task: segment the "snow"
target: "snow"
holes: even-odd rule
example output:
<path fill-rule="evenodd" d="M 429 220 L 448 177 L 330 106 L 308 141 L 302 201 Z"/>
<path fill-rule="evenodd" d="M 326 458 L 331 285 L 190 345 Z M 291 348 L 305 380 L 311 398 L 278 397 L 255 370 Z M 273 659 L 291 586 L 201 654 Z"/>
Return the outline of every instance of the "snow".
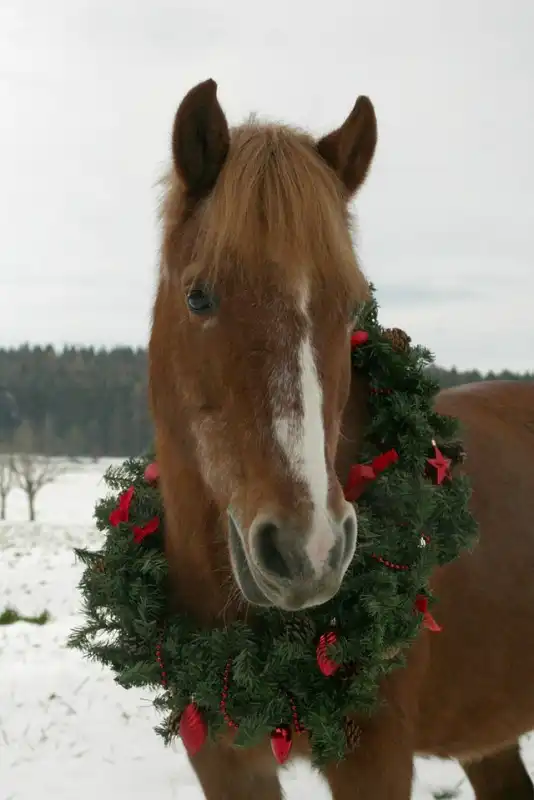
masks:
<path fill-rule="evenodd" d="M 20 622 L 0 627 L 0 800 L 95 800 L 132 800 L 150 797 L 161 799 L 200 800 L 204 797 L 179 743 L 167 749 L 152 729 L 157 720 L 147 692 L 127 691 L 116 685 L 110 673 L 83 660 L 80 655 L 65 648 L 65 641 L 71 629 L 79 623 L 79 598 L 76 587 L 82 568 L 74 559 L 73 547 L 97 544 L 99 535 L 92 525 L 92 512 L 95 501 L 104 491 L 103 474 L 109 462 L 79 464 L 37 496 L 37 523 L 24 522 L 26 510 L 23 496 L 15 491 L 8 500 L 8 521 L 0 524 L 0 613 L 9 605 L 28 617 L 49 610 L 52 619 L 43 626 Z M 416 762 L 417 780 L 413 795 L 418 800 L 432 797 L 434 791 L 454 788 L 463 780 L 458 796 L 463 800 L 474 797 L 460 769 L 453 763 L 430 759 Z M 322 780 L 305 764 L 295 764 L 283 773 L 283 784 L 288 800 L 305 796 L 318 800 L 331 797 Z"/>

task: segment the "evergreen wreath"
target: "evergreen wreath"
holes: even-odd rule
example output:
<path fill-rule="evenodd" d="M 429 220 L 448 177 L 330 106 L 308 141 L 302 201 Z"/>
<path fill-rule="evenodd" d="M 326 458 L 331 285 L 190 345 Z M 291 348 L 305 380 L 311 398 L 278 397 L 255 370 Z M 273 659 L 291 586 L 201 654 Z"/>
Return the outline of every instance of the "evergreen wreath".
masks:
<path fill-rule="evenodd" d="M 389 672 L 405 663 L 405 651 L 423 626 L 437 632 L 441 630 L 431 615 L 429 581 L 433 571 L 476 543 L 477 528 L 468 508 L 471 487 L 465 475 L 452 476 L 451 465 L 463 456 L 457 437 L 458 421 L 438 414 L 432 407 L 439 386 L 425 369 L 434 359 L 427 349 L 411 346 L 408 336 L 397 329 L 383 331 L 377 321 L 377 306 L 374 298 L 359 309 L 352 341 L 353 370 L 367 378 L 370 419 L 361 450 L 361 463 L 352 467 L 345 490 L 346 498 L 358 504 L 359 531 L 357 553 L 338 594 L 326 604 L 297 613 L 258 608 L 247 623 L 239 621 L 211 630 L 201 629 L 189 615 L 167 613 L 167 564 L 163 550 L 164 512 L 157 480 L 157 466 L 150 455 L 129 460 L 105 474 L 111 493 L 95 506 L 96 525 L 106 536 L 100 551 L 76 550 L 85 567 L 80 583 L 85 615 L 84 626 L 72 632 L 68 644 L 112 669 L 121 686 L 160 688 L 153 704 L 167 715 L 157 730 L 167 742 L 179 735 L 189 753 L 197 752 L 206 740 L 232 728 L 235 746 L 252 746 L 270 734 L 274 756 L 282 764 L 288 757 L 294 735 L 308 733 L 315 764 L 341 759 L 358 742 L 360 730 L 350 715 L 372 714 L 379 699 L 379 683 Z"/>

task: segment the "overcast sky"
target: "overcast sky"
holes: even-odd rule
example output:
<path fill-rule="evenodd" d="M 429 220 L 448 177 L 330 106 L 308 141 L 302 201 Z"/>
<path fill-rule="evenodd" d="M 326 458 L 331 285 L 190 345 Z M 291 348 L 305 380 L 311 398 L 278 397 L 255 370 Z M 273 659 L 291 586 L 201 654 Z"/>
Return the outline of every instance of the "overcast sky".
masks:
<path fill-rule="evenodd" d="M 533 0 L 387 0 L 336 0 L 330 3 L 304 0 L 0 0 L 0 346 L 34 343 L 146 344 L 154 285 L 158 243 L 156 182 L 168 160 L 171 122 L 181 97 L 194 84 L 211 76 L 218 82 L 220 99 L 231 123 L 238 123 L 251 112 L 304 126 L 321 135 L 342 122 L 358 94 L 368 94 L 376 105 L 380 143 L 368 182 L 355 203 L 359 221 L 358 247 L 366 274 L 377 285 L 384 323 L 406 328 L 414 339 L 432 348 L 441 364 L 461 367 L 534 369 L 534 5 Z"/>

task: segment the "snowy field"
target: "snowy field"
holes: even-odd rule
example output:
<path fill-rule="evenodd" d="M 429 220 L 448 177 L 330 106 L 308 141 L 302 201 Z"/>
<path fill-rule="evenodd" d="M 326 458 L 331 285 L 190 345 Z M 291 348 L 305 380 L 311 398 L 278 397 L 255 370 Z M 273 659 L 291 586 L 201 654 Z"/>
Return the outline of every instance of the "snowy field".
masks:
<path fill-rule="evenodd" d="M 72 548 L 98 542 L 91 520 L 94 503 L 104 489 L 102 477 L 108 462 L 73 467 L 75 471 L 42 491 L 37 500 L 37 523 L 25 523 L 26 508 L 23 496 L 15 492 L 9 498 L 7 522 L 0 524 L 0 613 L 7 607 L 14 607 L 21 615 L 32 616 L 48 610 L 52 619 L 43 626 L 20 622 L 0 627 L 0 800 L 132 800 L 156 797 L 160 800 L 200 800 L 203 796 L 180 745 L 166 749 L 151 728 L 157 721 L 147 693 L 124 690 L 114 683 L 111 675 L 64 647 L 69 631 L 79 622 L 79 599 L 76 589 L 81 567 L 75 563 Z M 421 800 L 440 796 L 440 792 L 457 788 L 464 775 L 455 764 L 431 760 L 417 762 L 417 781 L 413 797 Z M 288 800 L 306 797 L 316 800 L 326 800 L 331 796 L 321 781 L 306 765 L 296 764 L 285 771 L 283 781 Z M 464 800 L 474 796 L 464 780 L 456 796 Z"/>

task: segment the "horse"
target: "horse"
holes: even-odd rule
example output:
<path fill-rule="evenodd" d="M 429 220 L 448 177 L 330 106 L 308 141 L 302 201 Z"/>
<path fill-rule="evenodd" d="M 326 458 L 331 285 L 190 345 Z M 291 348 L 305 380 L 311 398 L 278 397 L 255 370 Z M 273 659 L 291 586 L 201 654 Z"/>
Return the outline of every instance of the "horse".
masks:
<path fill-rule="evenodd" d="M 357 548 L 358 510 L 344 499 L 342 486 L 357 456 L 366 418 L 364 385 L 349 365 L 353 309 L 369 297 L 370 288 L 355 251 L 349 205 L 367 177 L 377 144 L 377 121 L 372 101 L 361 95 L 342 125 L 318 140 L 294 128 L 251 120 L 230 129 L 217 96 L 217 84 L 210 79 L 190 89 L 177 108 L 172 135 L 172 165 L 164 180 L 160 268 L 149 343 L 149 393 L 166 520 L 165 545 L 172 602 L 193 615 L 201 626 L 216 626 L 247 615 L 259 605 L 292 612 L 326 602 L 336 594 Z M 480 526 L 479 545 L 434 573 L 433 587 L 439 599 L 435 614 L 442 633 L 423 630 L 408 650 L 406 664 L 390 673 L 379 688 L 384 702 L 372 717 L 358 720 L 362 732 L 359 747 L 321 770 L 335 800 L 408 800 L 411 794 L 414 756 L 453 758 L 461 763 L 479 800 L 534 799 L 534 788 L 520 756 L 519 738 L 534 728 L 534 650 L 527 643 L 534 626 L 534 383 L 495 381 L 441 391 L 436 400 L 437 411 L 460 419 L 468 458 L 461 466 L 472 478 L 472 510 Z M 279 773 L 267 743 L 241 750 L 225 739 L 207 744 L 189 759 L 208 800 L 281 800 Z M 310 748 L 304 735 L 292 755 L 306 759 Z"/>

